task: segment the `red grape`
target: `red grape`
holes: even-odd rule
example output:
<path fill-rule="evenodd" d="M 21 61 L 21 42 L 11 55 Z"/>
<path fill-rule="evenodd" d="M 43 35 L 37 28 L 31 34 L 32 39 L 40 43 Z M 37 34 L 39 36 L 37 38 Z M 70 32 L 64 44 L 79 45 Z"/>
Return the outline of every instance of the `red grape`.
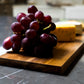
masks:
<path fill-rule="evenodd" d="M 24 28 L 21 24 L 20 22 L 14 22 L 11 24 L 11 28 L 13 32 L 21 32 Z"/>
<path fill-rule="evenodd" d="M 22 47 L 25 48 L 26 48 L 31 45 L 31 40 L 30 39 L 25 37 L 22 41 Z"/>
<path fill-rule="evenodd" d="M 25 37 L 22 41 L 22 47 L 25 53 L 26 52 L 31 53 L 32 46 L 31 41 L 30 39 Z"/>
<path fill-rule="evenodd" d="M 26 17 L 28 17 L 33 21 L 35 18 L 33 13 L 29 13 Z"/>
<path fill-rule="evenodd" d="M 28 29 L 29 25 L 32 20 L 30 18 L 26 17 L 22 17 L 20 21 L 22 25 L 23 25 L 25 30 Z"/>
<path fill-rule="evenodd" d="M 35 29 L 37 31 L 39 28 L 39 23 L 36 21 L 32 21 L 29 26 L 31 30 L 32 29 Z"/>
<path fill-rule="evenodd" d="M 46 15 L 45 17 L 44 15 L 44 21 L 47 25 L 48 24 L 50 23 L 52 19 L 50 15 Z"/>
<path fill-rule="evenodd" d="M 11 41 L 14 43 L 18 43 L 20 41 L 21 43 L 22 37 L 21 35 L 13 34 L 11 37 Z"/>
<path fill-rule="evenodd" d="M 13 52 L 19 52 L 19 51 L 21 47 L 21 42 L 19 43 L 13 43 L 13 44 L 12 48 Z"/>
<path fill-rule="evenodd" d="M 3 44 L 3 48 L 7 49 L 7 50 L 11 48 L 12 48 L 13 43 L 11 42 L 11 38 L 9 37 L 7 37 L 3 42 L 2 46 Z"/>
<path fill-rule="evenodd" d="M 32 29 L 28 29 L 25 34 L 27 38 L 32 39 L 36 37 L 36 34 L 37 36 L 36 30 Z"/>
<path fill-rule="evenodd" d="M 16 17 L 16 18 L 19 23 L 21 18 L 26 16 L 26 14 L 24 13 L 18 13 Z"/>
<path fill-rule="evenodd" d="M 37 11 L 39 10 L 33 5 L 32 5 L 28 7 L 28 13 L 33 13 L 33 14 Z"/>
<path fill-rule="evenodd" d="M 53 44 L 52 41 L 52 36 L 48 34 L 44 33 L 40 35 L 40 41 L 44 44 L 48 46 L 51 46 L 51 48 Z"/>
<path fill-rule="evenodd" d="M 35 14 L 35 18 L 39 20 L 39 21 L 43 21 L 44 17 L 44 16 L 43 12 L 39 11 L 38 10 Z"/>

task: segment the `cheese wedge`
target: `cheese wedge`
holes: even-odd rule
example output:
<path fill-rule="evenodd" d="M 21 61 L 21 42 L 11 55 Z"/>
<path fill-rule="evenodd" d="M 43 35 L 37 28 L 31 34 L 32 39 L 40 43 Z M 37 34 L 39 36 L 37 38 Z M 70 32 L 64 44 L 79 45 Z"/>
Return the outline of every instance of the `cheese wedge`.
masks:
<path fill-rule="evenodd" d="M 83 29 L 82 28 L 82 23 L 74 21 L 60 21 L 62 22 L 57 22 L 54 24 L 59 25 L 57 24 L 61 25 L 65 24 L 64 25 L 70 24 L 68 25 L 74 25 L 76 29 L 76 34 L 82 34 Z"/>
<path fill-rule="evenodd" d="M 76 34 L 76 30 L 74 25 L 72 24 L 60 24 L 62 25 L 58 24 L 57 23 L 56 28 L 54 31 L 50 32 L 54 34 L 57 36 L 58 41 L 66 41 L 64 42 L 69 41 L 75 41 Z"/>

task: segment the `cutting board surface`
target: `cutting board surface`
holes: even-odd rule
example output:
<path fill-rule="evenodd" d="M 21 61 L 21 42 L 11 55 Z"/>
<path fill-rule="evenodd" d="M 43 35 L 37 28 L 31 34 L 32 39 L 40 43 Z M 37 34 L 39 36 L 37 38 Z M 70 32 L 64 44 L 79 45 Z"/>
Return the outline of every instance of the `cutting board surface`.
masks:
<path fill-rule="evenodd" d="M 14 66 L 12 65 L 19 67 L 17 66 L 30 69 L 40 71 L 52 73 L 64 73 L 64 72 L 75 59 L 81 51 L 83 48 L 84 50 L 84 33 L 81 35 L 76 37 L 76 40 L 73 42 L 62 42 L 58 43 L 56 47 L 54 47 L 53 52 L 53 57 L 51 58 L 41 58 L 30 56 L 26 56 L 20 53 L 21 54 L 18 54 L 11 52 L 6 53 L 0 56 L 0 64 Z"/>

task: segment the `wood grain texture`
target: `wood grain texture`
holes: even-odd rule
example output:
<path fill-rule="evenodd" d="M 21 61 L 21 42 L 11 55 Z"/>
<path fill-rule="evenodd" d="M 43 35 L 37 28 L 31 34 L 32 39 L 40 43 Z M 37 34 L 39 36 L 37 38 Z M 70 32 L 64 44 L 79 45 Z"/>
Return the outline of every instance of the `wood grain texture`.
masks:
<path fill-rule="evenodd" d="M 44 72 L 55 73 L 60 73 L 60 74 L 65 72 L 65 71 L 69 66 L 75 59 L 81 51 L 83 48 L 84 50 L 84 33 L 81 35 L 76 37 L 76 40 L 73 42 L 64 42 L 58 43 L 56 47 L 54 47 L 53 52 L 53 57 L 51 58 L 38 58 L 36 57 L 23 55 L 22 53 L 17 54 L 12 52 L 9 52 L 5 54 L 0 56 L 0 64 L 5 65 L 16 67 L 18 67 L 30 69 Z"/>

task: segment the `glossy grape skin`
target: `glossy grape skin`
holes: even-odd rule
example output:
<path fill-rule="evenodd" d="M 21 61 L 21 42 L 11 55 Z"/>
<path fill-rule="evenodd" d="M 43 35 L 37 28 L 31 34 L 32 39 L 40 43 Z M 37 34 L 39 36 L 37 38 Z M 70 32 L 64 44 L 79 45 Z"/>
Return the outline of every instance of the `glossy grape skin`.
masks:
<path fill-rule="evenodd" d="M 22 17 L 20 21 L 22 25 L 23 25 L 25 30 L 27 30 L 31 21 L 32 21 L 30 18 L 26 17 Z"/>
<path fill-rule="evenodd" d="M 27 38 L 31 39 L 35 38 L 37 34 L 36 30 L 32 29 L 28 29 L 25 34 Z"/>
<path fill-rule="evenodd" d="M 30 29 L 35 29 L 37 32 L 39 29 L 39 23 L 36 21 L 32 21 L 29 26 Z"/>
<path fill-rule="evenodd" d="M 14 22 L 11 24 L 11 28 L 13 32 L 22 32 L 20 31 L 24 30 L 24 28 L 21 24 L 20 22 Z"/>
<path fill-rule="evenodd" d="M 11 41 L 11 37 L 6 37 L 8 38 L 5 38 L 2 44 L 4 49 L 8 50 L 8 49 L 12 48 L 13 43 Z"/>
<path fill-rule="evenodd" d="M 32 21 L 35 20 L 34 14 L 33 13 L 29 13 L 26 17 L 29 17 Z"/>
<path fill-rule="evenodd" d="M 39 10 L 33 5 L 32 5 L 28 7 L 28 13 L 33 13 L 33 14 L 37 11 Z"/>
<path fill-rule="evenodd" d="M 45 33 L 44 33 L 40 35 L 40 41 L 45 44 L 49 44 L 51 43 L 51 39 L 50 35 Z M 50 42 L 50 43 L 49 43 L 49 42 Z"/>
<path fill-rule="evenodd" d="M 39 21 L 43 21 L 44 19 L 44 13 L 41 11 L 37 11 L 35 14 L 35 18 L 39 20 Z"/>
<path fill-rule="evenodd" d="M 55 42 L 55 37 L 54 39 L 51 35 L 44 33 L 40 35 L 40 41 L 46 46 L 48 46 L 53 47 L 57 41 L 57 39 Z"/>
<path fill-rule="evenodd" d="M 21 35 L 13 34 L 11 37 L 11 38 L 12 43 L 17 43 L 22 40 L 22 36 Z"/>
<path fill-rule="evenodd" d="M 16 18 L 19 23 L 21 18 L 26 16 L 26 14 L 24 13 L 18 13 L 16 17 Z"/>
<path fill-rule="evenodd" d="M 45 17 L 44 15 L 44 20 L 45 24 L 49 24 L 50 23 L 52 19 L 50 15 L 46 15 Z"/>
<path fill-rule="evenodd" d="M 12 48 L 13 52 L 15 52 L 15 53 L 20 51 L 21 47 L 21 42 L 19 43 L 13 43 Z"/>

